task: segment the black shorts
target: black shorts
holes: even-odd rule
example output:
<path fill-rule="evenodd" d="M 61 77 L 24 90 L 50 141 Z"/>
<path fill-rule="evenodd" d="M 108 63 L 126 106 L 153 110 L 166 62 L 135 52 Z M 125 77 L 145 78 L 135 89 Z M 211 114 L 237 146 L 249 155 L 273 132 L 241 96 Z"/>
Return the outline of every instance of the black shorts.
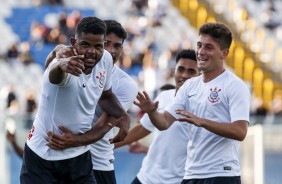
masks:
<path fill-rule="evenodd" d="M 23 184 L 96 184 L 95 178 L 94 178 L 92 170 L 92 166 L 91 155 L 89 151 L 83 154 L 73 158 L 62 160 L 54 161 L 50 161 L 43 159 L 36 154 L 26 145 L 25 146 L 23 160 L 20 176 L 20 183 Z"/>
<path fill-rule="evenodd" d="M 116 181 L 115 174 L 114 170 L 110 171 L 103 171 L 97 170 L 93 170 L 93 172 L 95 179 L 97 183 L 98 184 L 116 184 Z"/>
<path fill-rule="evenodd" d="M 201 179 L 190 179 L 184 180 L 180 183 L 183 184 L 241 184 L 241 181 L 240 176 L 237 176 L 233 177 L 217 177 Z"/>
<path fill-rule="evenodd" d="M 135 179 L 130 183 L 133 184 L 142 184 L 138 178 L 136 176 Z"/>

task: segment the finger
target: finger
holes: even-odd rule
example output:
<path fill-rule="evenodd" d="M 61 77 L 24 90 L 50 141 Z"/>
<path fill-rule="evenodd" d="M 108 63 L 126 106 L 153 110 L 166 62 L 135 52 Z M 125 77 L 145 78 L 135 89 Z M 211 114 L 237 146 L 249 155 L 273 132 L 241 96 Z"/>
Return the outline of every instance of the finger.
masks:
<path fill-rule="evenodd" d="M 155 104 L 155 108 L 158 108 L 159 102 L 160 101 L 157 101 L 153 104 Z"/>
<path fill-rule="evenodd" d="M 48 135 L 48 140 L 46 141 L 50 142 L 54 142 L 54 143 L 62 145 L 62 144 L 64 140 L 62 136 L 52 133 L 49 131 L 47 135 Z"/>
<path fill-rule="evenodd" d="M 84 70 L 85 69 L 84 64 L 84 62 L 80 60 L 74 65 L 81 70 Z"/>
<path fill-rule="evenodd" d="M 137 97 L 138 98 L 143 98 L 144 99 L 145 98 L 143 94 L 140 92 L 138 92 Z"/>
<path fill-rule="evenodd" d="M 115 137 L 111 139 L 110 143 L 116 143 L 124 140 L 125 137 L 121 131 L 119 131 L 117 135 Z"/>
<path fill-rule="evenodd" d="M 134 101 L 133 104 L 139 107 L 140 107 L 140 103 L 136 101 Z"/>
<path fill-rule="evenodd" d="M 177 121 L 182 122 L 186 122 L 190 123 L 190 120 L 187 118 L 178 118 Z"/>
<path fill-rule="evenodd" d="M 63 133 L 67 133 L 71 131 L 63 126 L 59 126 L 59 128 Z"/>
<path fill-rule="evenodd" d="M 82 74 L 82 69 L 80 69 L 75 66 L 69 66 L 66 72 L 76 76 L 80 76 L 78 75 Z"/>
<path fill-rule="evenodd" d="M 78 52 L 76 48 L 73 48 L 73 52 L 77 57 L 78 53 Z"/>
<path fill-rule="evenodd" d="M 143 91 L 143 93 L 146 99 L 150 99 L 150 98 L 147 92 L 145 91 Z"/>
<path fill-rule="evenodd" d="M 47 144 L 48 146 L 54 149 L 63 149 L 62 145 L 57 143 L 56 141 L 52 140 L 52 138 L 50 137 L 46 137 L 45 139 L 48 143 Z"/>

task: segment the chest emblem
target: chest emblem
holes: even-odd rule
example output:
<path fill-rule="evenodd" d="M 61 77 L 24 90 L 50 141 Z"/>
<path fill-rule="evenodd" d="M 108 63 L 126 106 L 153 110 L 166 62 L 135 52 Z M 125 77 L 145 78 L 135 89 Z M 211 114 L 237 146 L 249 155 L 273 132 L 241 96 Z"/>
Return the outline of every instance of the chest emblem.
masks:
<path fill-rule="evenodd" d="M 211 103 L 215 103 L 219 101 L 220 100 L 219 93 L 220 91 L 221 93 L 221 89 L 217 89 L 217 87 L 213 88 L 215 89 L 210 88 L 210 94 L 208 98 L 208 99 Z"/>
<path fill-rule="evenodd" d="M 105 78 L 105 73 L 106 75 L 105 69 L 104 71 L 100 71 L 99 73 L 100 74 L 96 76 L 96 80 L 97 78 L 99 82 L 98 86 L 101 88 L 104 88 Z"/>

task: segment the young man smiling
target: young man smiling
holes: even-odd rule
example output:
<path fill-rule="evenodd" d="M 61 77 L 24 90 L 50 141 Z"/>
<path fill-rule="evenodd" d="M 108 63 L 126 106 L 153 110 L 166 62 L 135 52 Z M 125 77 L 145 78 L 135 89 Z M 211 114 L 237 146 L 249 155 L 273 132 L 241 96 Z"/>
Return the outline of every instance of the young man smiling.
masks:
<path fill-rule="evenodd" d="M 110 143 L 123 140 L 124 136 L 117 136 L 113 138 L 113 130 L 111 130 L 102 137 L 96 137 L 101 134 L 97 128 L 102 123 L 112 126 L 116 124 L 115 119 L 109 116 L 98 106 L 97 107 L 95 113 L 92 129 L 87 134 L 75 135 L 65 128 L 64 131 L 61 135 L 49 133 L 49 146 L 62 150 L 70 147 L 74 147 L 80 145 L 84 145 L 91 144 L 91 152 L 93 167 L 93 173 L 98 184 L 115 184 L 116 182 L 114 167 L 114 156 L 113 151 L 114 145 Z M 131 77 L 115 65 L 113 66 L 112 73 L 112 90 L 126 112 L 133 103 L 137 95 L 138 90 L 136 84 Z M 121 24 L 114 20 L 105 20 L 104 22 L 107 28 L 105 39 L 104 47 L 112 56 L 114 65 L 118 61 L 122 53 L 124 41 L 128 35 L 121 25 Z M 57 52 L 58 53 L 66 58 L 77 52 L 70 47 L 66 47 L 61 45 L 54 50 L 54 54 L 51 54 L 47 61 L 46 66 L 55 57 Z M 112 139 L 111 142 L 108 140 Z"/>
<path fill-rule="evenodd" d="M 166 108 L 164 112 L 157 112 L 158 103 L 151 100 L 146 92 L 141 93 L 139 92 L 137 97 L 138 101 L 133 102 L 149 115 L 151 121 L 159 130 L 164 130 L 170 127 L 176 120 L 189 123 L 189 140 L 187 148 L 187 159 L 184 178 L 181 184 L 241 184 L 240 174 L 239 149 L 239 143 L 244 140 L 247 133 L 249 119 L 250 99 L 250 92 L 245 83 L 235 75 L 224 68 L 224 63 L 228 54 L 232 39 L 232 34 L 226 25 L 219 23 L 206 23 L 200 27 L 196 51 L 197 61 L 197 65 L 202 74 L 189 80 L 180 88 L 172 105 Z"/>
<path fill-rule="evenodd" d="M 89 150 L 91 146 L 85 146 L 80 144 L 76 147 L 60 150 L 56 148 L 56 142 L 50 146 L 50 134 L 61 134 L 66 129 L 74 134 L 81 134 L 90 131 L 97 103 L 99 102 L 100 107 L 110 115 L 120 119 L 118 123 L 129 128 L 130 119 L 112 92 L 111 85 L 111 80 L 113 65 L 112 57 L 108 52 L 104 51 L 104 42 L 106 30 L 106 26 L 103 21 L 95 17 L 85 17 L 78 23 L 76 31 L 75 38 L 71 38 L 71 43 L 73 47 L 77 51 L 77 55 L 52 61 L 44 72 L 40 103 L 39 108 L 32 127 L 30 131 L 24 151 L 23 161 L 20 178 L 21 184 L 39 183 L 44 184 L 57 183 L 96 184 L 92 169 L 91 154 Z M 109 131 L 112 127 L 106 124 L 102 124 L 96 134 L 98 137 Z"/>

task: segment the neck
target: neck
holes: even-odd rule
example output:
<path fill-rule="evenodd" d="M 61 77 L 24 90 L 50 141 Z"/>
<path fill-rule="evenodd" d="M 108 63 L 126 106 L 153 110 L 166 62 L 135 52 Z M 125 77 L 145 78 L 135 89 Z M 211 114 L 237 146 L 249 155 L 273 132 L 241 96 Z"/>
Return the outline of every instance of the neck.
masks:
<path fill-rule="evenodd" d="M 203 82 L 205 83 L 209 82 L 217 77 L 225 71 L 225 70 L 223 67 L 222 69 L 214 71 L 215 72 L 203 72 Z"/>
<path fill-rule="evenodd" d="M 176 88 L 175 91 L 174 97 L 175 95 L 176 97 L 177 92 L 179 89 L 180 88 Z"/>
<path fill-rule="evenodd" d="M 83 70 L 83 73 L 87 75 L 91 73 L 92 72 L 92 68 L 88 68 L 90 67 L 86 68 Z"/>

